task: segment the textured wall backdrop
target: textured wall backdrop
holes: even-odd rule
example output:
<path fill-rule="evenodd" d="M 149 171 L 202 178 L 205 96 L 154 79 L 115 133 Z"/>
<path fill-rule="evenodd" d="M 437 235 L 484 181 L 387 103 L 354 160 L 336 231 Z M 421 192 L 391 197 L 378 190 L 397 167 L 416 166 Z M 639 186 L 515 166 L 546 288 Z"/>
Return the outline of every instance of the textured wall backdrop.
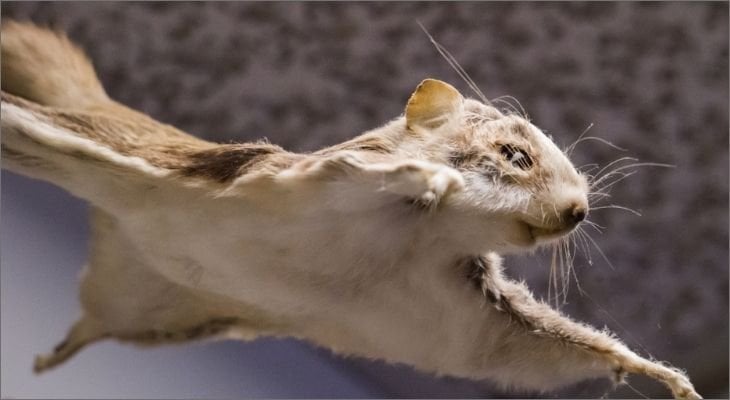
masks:
<path fill-rule="evenodd" d="M 2 3 L 2 18 L 26 19 L 64 29 L 88 51 L 110 96 L 203 138 L 218 141 L 268 139 L 292 150 L 306 151 L 337 143 L 383 123 L 401 113 L 411 91 L 425 76 L 448 80 L 468 94 L 466 86 L 438 55 L 416 24 L 418 19 L 448 48 L 490 98 L 511 94 L 518 99 L 536 124 L 552 134 L 560 145 L 568 145 L 592 122 L 591 133 L 629 150 L 624 153 L 596 143 L 582 143 L 575 153 L 575 163 L 605 163 L 626 155 L 677 166 L 673 169 L 646 168 L 614 188 L 612 201 L 642 211 L 641 218 L 620 210 L 595 210 L 591 218 L 607 229 L 593 236 L 615 268 L 592 250 L 592 265 L 582 256 L 576 260 L 577 276 L 588 297 L 573 289 L 563 309 L 575 318 L 612 329 L 636 350 L 686 369 L 705 397 L 728 397 L 728 3 L 265 3 Z M 85 204 L 50 186 L 2 172 L 2 396 L 85 397 L 414 397 L 507 397 L 485 382 L 433 378 L 405 367 L 338 357 L 295 341 L 230 342 L 140 351 L 110 342 L 91 346 L 62 368 L 37 378 L 30 373 L 33 353 L 49 350 L 78 314 L 75 287 L 88 236 Z M 537 293 L 546 293 L 548 270 L 540 256 L 510 258 L 509 275 L 525 277 Z M 607 382 L 597 381 L 566 389 L 556 396 L 601 396 L 611 388 Z M 648 396 L 667 396 L 665 389 L 645 379 L 632 378 L 631 385 Z M 638 397 L 627 387 L 606 393 L 608 397 Z"/>

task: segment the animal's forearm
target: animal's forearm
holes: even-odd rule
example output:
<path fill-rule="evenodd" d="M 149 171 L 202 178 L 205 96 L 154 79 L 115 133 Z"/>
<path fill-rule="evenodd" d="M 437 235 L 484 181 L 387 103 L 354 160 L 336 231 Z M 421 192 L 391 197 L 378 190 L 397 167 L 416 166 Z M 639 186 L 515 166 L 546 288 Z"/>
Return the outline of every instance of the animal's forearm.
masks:
<path fill-rule="evenodd" d="M 692 385 L 684 374 L 679 371 L 640 357 L 615 338 L 607 333 L 598 331 L 588 326 L 575 322 L 543 303 L 536 301 L 524 285 L 502 278 L 498 267 L 485 270 L 483 278 L 483 290 L 490 293 L 488 297 L 490 304 L 508 318 L 511 324 L 502 342 L 506 344 L 491 355 L 490 363 L 499 360 L 496 364 L 504 367 L 504 373 L 500 380 L 508 384 L 520 385 L 509 372 L 520 370 L 519 379 L 530 383 L 532 389 L 549 389 L 592 377 L 607 376 L 620 382 L 627 373 L 642 374 L 660 381 L 669 387 L 676 398 L 699 398 Z"/>

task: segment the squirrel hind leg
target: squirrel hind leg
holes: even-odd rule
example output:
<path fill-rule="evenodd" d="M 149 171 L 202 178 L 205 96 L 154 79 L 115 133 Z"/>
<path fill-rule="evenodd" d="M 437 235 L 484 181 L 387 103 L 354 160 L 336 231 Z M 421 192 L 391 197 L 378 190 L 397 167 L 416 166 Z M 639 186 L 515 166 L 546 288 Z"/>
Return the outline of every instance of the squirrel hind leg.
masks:
<path fill-rule="evenodd" d="M 34 363 L 34 373 L 42 373 L 66 361 L 84 347 L 89 344 L 104 338 L 107 336 L 102 329 L 100 324 L 87 315 L 85 315 L 74 324 L 63 341 L 56 345 L 52 352 L 45 354 L 36 356 Z"/>

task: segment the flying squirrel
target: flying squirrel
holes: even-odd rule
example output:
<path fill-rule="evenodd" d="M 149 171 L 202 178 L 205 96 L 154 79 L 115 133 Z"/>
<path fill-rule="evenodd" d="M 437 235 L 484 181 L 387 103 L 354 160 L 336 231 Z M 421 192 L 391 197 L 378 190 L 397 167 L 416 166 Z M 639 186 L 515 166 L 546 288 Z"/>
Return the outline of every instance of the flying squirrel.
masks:
<path fill-rule="evenodd" d="M 503 276 L 501 254 L 526 252 L 569 235 L 589 214 L 588 181 L 545 133 L 521 116 L 503 113 L 490 104 L 463 96 L 452 86 L 436 79 L 424 79 L 410 96 L 403 114 L 384 125 L 340 144 L 307 154 L 292 153 L 268 142 L 221 144 L 204 141 L 109 99 L 86 55 L 63 34 L 25 23 L 2 21 L 2 168 L 52 183 L 91 203 L 92 244 L 79 289 L 83 315 L 51 353 L 35 358 L 36 373 L 64 362 L 89 343 L 110 338 L 143 346 L 217 338 L 251 339 L 262 336 L 295 337 L 343 354 L 407 364 L 430 373 L 491 381 L 504 387 L 544 392 L 591 378 L 607 377 L 620 384 L 629 373 L 646 375 L 665 384 L 676 398 L 700 399 L 684 372 L 638 355 L 610 333 L 576 322 L 535 298 L 524 284 Z"/>

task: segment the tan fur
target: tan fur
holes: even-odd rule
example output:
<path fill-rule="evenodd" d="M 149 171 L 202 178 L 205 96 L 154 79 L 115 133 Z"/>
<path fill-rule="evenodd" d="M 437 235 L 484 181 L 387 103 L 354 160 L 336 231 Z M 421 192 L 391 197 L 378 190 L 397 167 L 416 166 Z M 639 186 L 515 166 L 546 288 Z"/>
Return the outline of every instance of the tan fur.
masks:
<path fill-rule="evenodd" d="M 447 83 L 427 79 L 414 92 L 402 117 L 342 144 L 310 154 L 294 154 L 267 143 L 217 145 L 201 140 L 109 100 L 87 60 L 65 37 L 26 24 L 4 23 L 2 41 L 2 167 L 56 184 L 93 204 L 93 243 L 80 288 L 84 314 L 54 352 L 36 359 L 38 373 L 61 363 L 88 344 L 108 337 L 147 346 L 219 336 L 250 340 L 260 335 L 298 337 L 341 353 L 404 363 L 433 373 L 494 381 L 504 386 L 546 391 L 588 378 L 607 377 L 620 382 L 626 372 L 644 374 L 665 383 L 677 398 L 700 398 L 684 373 L 638 356 L 612 335 L 573 321 L 535 299 L 525 286 L 504 278 L 499 253 L 526 251 L 565 235 L 581 221 L 569 219 L 578 210 L 588 212 L 587 183 L 562 152 L 541 131 L 521 117 L 505 115 L 489 105 L 463 97 Z"/>
<path fill-rule="evenodd" d="M 219 145 L 203 141 L 178 131 L 174 128 L 159 123 L 147 117 L 140 118 L 119 105 L 110 102 L 104 107 L 92 107 L 90 112 L 85 109 L 60 109 L 43 106 L 3 92 L 2 97 L 7 103 L 17 105 L 33 112 L 34 115 L 59 127 L 73 132 L 77 135 L 103 144 L 119 154 L 142 158 L 154 166 L 176 171 L 185 176 L 199 177 L 222 183 L 230 181 L 241 175 L 247 174 L 273 174 L 291 165 L 299 157 L 277 146 L 266 143 L 251 143 Z"/>
<path fill-rule="evenodd" d="M 62 34 L 37 27 L 31 24 L 23 24 L 12 21 L 3 21 L 1 34 L 2 56 L 2 89 L 33 101 L 51 106 L 66 107 L 70 104 L 88 105 L 102 103 L 109 100 L 102 87 L 88 58 Z"/>

